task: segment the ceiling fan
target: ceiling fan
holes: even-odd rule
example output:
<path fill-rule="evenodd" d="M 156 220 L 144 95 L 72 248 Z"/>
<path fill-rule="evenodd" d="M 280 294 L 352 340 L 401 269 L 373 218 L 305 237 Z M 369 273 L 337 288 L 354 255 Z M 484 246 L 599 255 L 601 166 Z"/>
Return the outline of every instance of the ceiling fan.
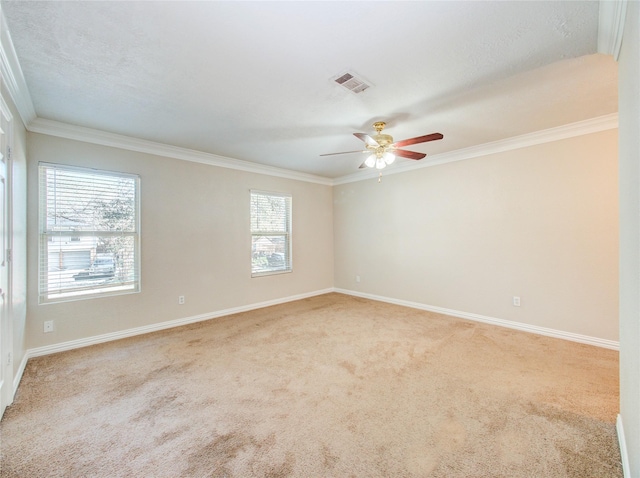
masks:
<path fill-rule="evenodd" d="M 443 139 L 443 135 L 439 133 L 434 133 L 426 135 L 394 142 L 392 135 L 384 134 L 382 132 L 386 125 L 385 121 L 374 122 L 373 126 L 377 134 L 370 136 L 364 133 L 352 133 L 365 143 L 366 150 L 351 151 L 336 153 L 323 154 L 319 156 L 327 156 L 354 153 L 369 153 L 368 157 L 360 166 L 361 169 L 367 167 L 371 168 L 382 169 L 395 161 L 396 156 L 416 160 L 424 158 L 427 154 L 405 150 L 400 148 L 410 145 Z"/>

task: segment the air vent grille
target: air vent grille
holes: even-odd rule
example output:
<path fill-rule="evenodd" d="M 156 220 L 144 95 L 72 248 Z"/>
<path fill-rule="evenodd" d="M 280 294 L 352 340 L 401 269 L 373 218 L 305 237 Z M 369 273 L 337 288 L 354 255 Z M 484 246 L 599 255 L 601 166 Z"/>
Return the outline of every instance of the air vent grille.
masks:
<path fill-rule="evenodd" d="M 358 94 L 366 90 L 372 86 L 366 83 L 365 81 L 357 77 L 352 73 L 348 72 L 347 71 L 333 80 L 337 83 L 348 90 L 356 94 Z"/>

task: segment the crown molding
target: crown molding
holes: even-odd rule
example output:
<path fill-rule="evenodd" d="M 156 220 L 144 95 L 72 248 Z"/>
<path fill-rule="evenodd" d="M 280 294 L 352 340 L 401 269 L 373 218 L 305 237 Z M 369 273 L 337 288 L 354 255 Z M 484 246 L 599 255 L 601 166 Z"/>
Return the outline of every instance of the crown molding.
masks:
<path fill-rule="evenodd" d="M 457 161 L 471 159 L 491 154 L 499 153 L 579 136 L 617 128 L 618 124 L 618 113 L 611 114 L 536 132 L 466 148 L 434 155 L 425 160 L 418 162 L 406 162 L 398 164 L 389 169 L 385 169 L 383 174 L 386 176 Z M 379 171 L 375 169 L 366 170 L 351 174 L 334 179 L 333 185 L 338 185 L 370 179 L 378 177 Z"/>
<path fill-rule="evenodd" d="M 0 74 L 17 109 L 20 117 L 25 126 L 32 122 L 36 117 L 36 112 L 24 77 L 22 71 L 6 22 L 5 18 L 0 5 Z"/>
<path fill-rule="evenodd" d="M 597 47 L 598 53 L 609 55 L 611 54 L 617 62 L 619 56 L 622 40 L 628 1 L 626 0 L 600 0 L 599 5 L 599 17 Z"/>
<path fill-rule="evenodd" d="M 126 136 L 41 118 L 36 118 L 27 127 L 30 132 L 37 133 L 133 151 L 215 166 L 254 173 L 332 186 L 332 179 L 315 175 L 269 166 L 179 147 Z"/>
<path fill-rule="evenodd" d="M 368 169 L 334 179 L 230 158 L 150 141 L 36 117 L 28 126 L 29 131 L 37 133 L 128 150 L 249 172 L 332 186 L 376 178 L 380 172 L 375 169 Z M 385 176 L 409 171 L 513 150 L 617 128 L 618 124 L 618 114 L 614 113 L 595 118 L 502 140 L 431 156 L 427 161 L 401 163 L 384 171 Z"/>

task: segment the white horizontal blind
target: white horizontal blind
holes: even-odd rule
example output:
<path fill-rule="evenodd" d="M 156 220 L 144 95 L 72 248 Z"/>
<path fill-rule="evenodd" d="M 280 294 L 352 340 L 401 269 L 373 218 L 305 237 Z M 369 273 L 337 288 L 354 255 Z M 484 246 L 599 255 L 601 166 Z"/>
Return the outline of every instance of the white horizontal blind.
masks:
<path fill-rule="evenodd" d="M 39 302 L 47 302 L 85 298 L 101 295 L 134 292 L 139 290 L 139 177 L 135 175 L 102 171 L 43 163 L 39 164 L 39 209 L 40 237 L 39 260 Z"/>
<path fill-rule="evenodd" d="M 292 200 L 291 195 L 285 194 L 264 192 L 252 190 L 251 195 L 252 272 L 252 276 L 264 275 L 285 272 L 291 272 L 292 268 L 291 249 L 291 218 Z"/>

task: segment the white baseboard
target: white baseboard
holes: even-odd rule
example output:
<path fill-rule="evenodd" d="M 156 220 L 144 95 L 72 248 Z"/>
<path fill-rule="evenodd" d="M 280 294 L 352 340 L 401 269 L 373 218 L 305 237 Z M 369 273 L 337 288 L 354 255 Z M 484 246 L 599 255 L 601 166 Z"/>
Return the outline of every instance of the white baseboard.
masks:
<path fill-rule="evenodd" d="M 26 363 L 26 359 L 75 349 L 97 344 L 154 332 L 198 322 L 234 314 L 290 302 L 307 298 L 332 292 L 332 288 L 307 293 L 236 307 L 163 322 L 90 337 L 26 350 L 24 363 Z"/>
<path fill-rule="evenodd" d="M 461 311 L 428 305 L 421 303 L 397 299 L 345 289 L 337 288 L 333 288 L 335 292 L 408 307 L 442 314 L 489 324 L 542 335 L 605 348 L 615 350 L 619 350 L 619 342 L 553 329 L 517 322 Z"/>
<path fill-rule="evenodd" d="M 26 367 L 29 356 L 28 352 L 26 352 L 23 357 L 19 367 L 13 381 L 13 386 L 12 403 L 14 398 Z"/>
<path fill-rule="evenodd" d="M 17 390 L 26 366 L 28 359 L 35 357 L 66 351 L 107 342 L 167 329 L 216 318 L 308 298 L 332 292 L 375 300 L 438 313 L 475 321 L 572 341 L 617 350 L 619 349 L 619 342 L 551 329 L 470 313 L 403 300 L 338 288 L 328 288 L 307 293 L 226 309 L 134 328 L 41 347 L 33 348 L 26 351 L 14 380 L 14 395 Z"/>
<path fill-rule="evenodd" d="M 623 473 L 624 478 L 631 478 L 628 452 L 627 450 L 626 443 L 621 415 L 618 414 L 616 422 L 616 428 L 620 450 Z"/>

